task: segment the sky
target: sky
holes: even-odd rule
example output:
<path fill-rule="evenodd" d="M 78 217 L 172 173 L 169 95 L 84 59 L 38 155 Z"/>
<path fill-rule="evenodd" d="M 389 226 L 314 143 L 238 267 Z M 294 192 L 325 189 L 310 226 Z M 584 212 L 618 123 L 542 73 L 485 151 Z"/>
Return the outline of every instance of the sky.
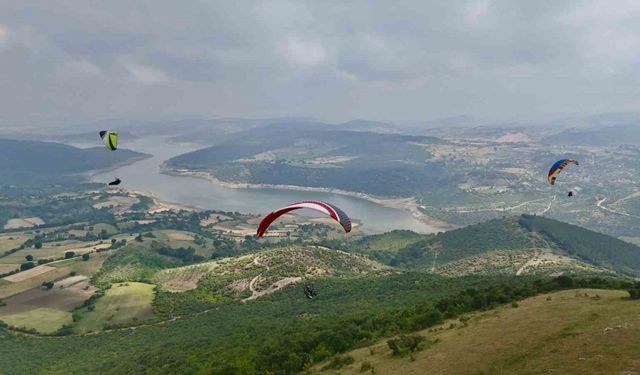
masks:
<path fill-rule="evenodd" d="M 303 116 L 338 122 L 356 118 L 387 121 L 415 121 L 462 115 L 502 120 L 525 120 L 555 114 L 640 110 L 640 1 L 532 1 L 528 0 L 432 1 L 319 0 L 315 1 L 185 1 L 87 1 L 0 1 L 0 124 L 60 124 L 114 118 L 249 117 L 253 118 Z"/>

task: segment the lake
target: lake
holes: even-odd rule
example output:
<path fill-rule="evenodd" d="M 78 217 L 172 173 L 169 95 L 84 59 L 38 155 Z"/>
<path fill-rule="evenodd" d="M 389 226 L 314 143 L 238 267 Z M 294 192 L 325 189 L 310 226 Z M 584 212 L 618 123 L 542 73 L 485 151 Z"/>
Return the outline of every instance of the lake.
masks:
<path fill-rule="evenodd" d="M 153 155 L 152 157 L 111 171 L 93 176 L 91 181 L 107 183 L 117 177 L 122 180 L 121 188 L 150 192 L 162 200 L 200 208 L 256 214 L 263 214 L 290 203 L 301 200 L 322 200 L 333 204 L 341 208 L 353 219 L 359 220 L 362 225 L 361 229 L 368 234 L 381 233 L 396 229 L 407 229 L 422 233 L 433 233 L 438 231 L 436 228 L 417 220 L 406 211 L 387 207 L 359 198 L 324 192 L 312 192 L 282 189 L 238 189 L 224 187 L 214 182 L 199 178 L 167 175 L 160 173 L 160 165 L 169 158 L 197 149 L 198 147 L 169 143 L 157 137 L 151 137 L 121 142 L 120 147 Z"/>

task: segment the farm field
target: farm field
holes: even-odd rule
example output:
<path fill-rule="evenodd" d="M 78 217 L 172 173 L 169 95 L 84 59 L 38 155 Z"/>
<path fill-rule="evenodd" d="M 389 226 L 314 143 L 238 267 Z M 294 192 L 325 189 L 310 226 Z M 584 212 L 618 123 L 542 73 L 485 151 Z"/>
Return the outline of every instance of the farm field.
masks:
<path fill-rule="evenodd" d="M 78 255 L 93 251 L 96 249 L 107 248 L 111 246 L 110 243 L 99 244 L 99 242 L 94 242 L 64 241 L 67 243 L 60 243 L 60 246 L 56 246 L 56 243 L 47 243 L 40 249 L 26 248 L 9 255 L 0 259 L 0 262 L 5 263 L 19 263 L 24 262 L 27 255 L 32 255 L 35 260 L 42 259 L 56 259 L 64 257 L 65 253 L 69 251 L 72 251 Z"/>
<path fill-rule="evenodd" d="M 91 255 L 89 261 L 84 261 L 78 258 L 49 263 L 50 264 L 38 266 L 32 269 L 0 279 L 0 300 L 41 286 L 43 282 L 58 280 L 68 275 L 72 272 L 89 277 L 99 270 L 105 259 L 112 253 L 108 251 Z"/>
<path fill-rule="evenodd" d="M 34 329 L 42 333 L 53 333 L 66 324 L 70 323 L 72 310 L 78 307 L 95 292 L 96 288 L 90 286 L 87 277 L 81 276 L 74 276 L 56 282 L 50 290 L 41 287 L 37 287 L 3 300 L 6 306 L 0 308 L 0 320 L 15 327 L 21 327 L 29 329 Z"/>
<path fill-rule="evenodd" d="M 29 236 L 22 234 L 11 234 L 9 235 L 4 235 L 0 236 L 0 255 L 6 251 L 13 249 L 21 245 Z"/>
<path fill-rule="evenodd" d="M 75 328 L 77 332 L 82 332 L 99 331 L 109 325 L 114 325 L 128 323 L 134 320 L 145 320 L 153 317 L 152 306 L 154 285 L 135 282 L 114 284 L 105 294 L 95 305 L 94 311 L 86 311 L 81 319 Z"/>
<path fill-rule="evenodd" d="M 7 324 L 14 327 L 30 329 L 34 329 L 40 333 L 54 333 L 64 325 L 72 323 L 72 317 L 71 313 L 55 309 L 43 308 L 36 308 L 34 309 L 10 315 L 0 315 L 0 318 Z"/>

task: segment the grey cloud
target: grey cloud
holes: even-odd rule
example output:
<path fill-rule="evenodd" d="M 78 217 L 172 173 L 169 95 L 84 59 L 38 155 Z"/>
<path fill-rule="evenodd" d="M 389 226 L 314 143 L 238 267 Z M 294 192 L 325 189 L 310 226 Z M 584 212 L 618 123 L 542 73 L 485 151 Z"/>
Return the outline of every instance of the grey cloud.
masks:
<path fill-rule="evenodd" d="M 126 1 L 93 2 L 79 1 L 0 1 L 0 123 L 55 123 L 111 117 L 168 116 L 311 116 L 338 121 L 355 117 L 386 120 L 419 120 L 464 113 L 498 119 L 535 117 L 552 113 L 638 109 L 640 50 L 640 6 L 635 2 L 566 1 L 490 0 L 449 2 L 424 0 L 402 1 L 182 1 Z"/>

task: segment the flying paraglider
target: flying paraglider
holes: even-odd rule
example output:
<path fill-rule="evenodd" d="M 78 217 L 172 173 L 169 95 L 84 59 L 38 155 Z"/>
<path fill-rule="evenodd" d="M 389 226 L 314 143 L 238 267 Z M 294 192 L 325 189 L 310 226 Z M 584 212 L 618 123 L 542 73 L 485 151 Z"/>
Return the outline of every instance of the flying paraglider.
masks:
<path fill-rule="evenodd" d="M 317 293 L 312 285 L 307 284 L 307 285 L 304 286 L 304 291 L 305 295 L 308 299 L 312 299 L 313 297 L 317 296 Z"/>
<path fill-rule="evenodd" d="M 104 130 L 99 132 L 99 134 L 103 141 L 105 145 L 109 150 L 114 151 L 117 149 L 118 143 L 118 133 L 113 131 L 108 130 Z"/>
<path fill-rule="evenodd" d="M 568 166 L 572 164 L 579 165 L 579 161 L 572 159 L 561 159 L 553 164 L 548 173 L 548 182 L 552 185 L 554 185 L 557 177 L 560 172 Z"/>
<path fill-rule="evenodd" d="M 346 233 L 351 232 L 351 222 L 348 216 L 340 209 L 330 204 L 319 201 L 301 201 L 281 208 L 266 215 L 260 223 L 257 232 L 257 236 L 260 237 L 264 236 L 269 226 L 277 219 L 281 216 L 291 211 L 305 208 L 317 211 L 331 217 L 341 225 Z"/>
<path fill-rule="evenodd" d="M 118 178 L 117 178 L 113 181 L 108 183 L 109 186 L 115 186 L 120 184 L 121 182 L 122 181 Z"/>

